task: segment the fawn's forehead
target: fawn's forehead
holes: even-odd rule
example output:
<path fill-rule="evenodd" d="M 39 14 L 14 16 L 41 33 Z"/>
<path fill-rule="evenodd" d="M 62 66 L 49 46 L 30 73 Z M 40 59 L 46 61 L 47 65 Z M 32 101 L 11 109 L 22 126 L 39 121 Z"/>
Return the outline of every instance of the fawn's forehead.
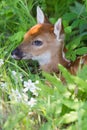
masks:
<path fill-rule="evenodd" d="M 53 31 L 53 25 L 49 24 L 38 24 L 34 26 L 25 34 L 24 39 L 26 39 L 34 37 L 40 35 L 40 34 L 48 32 L 48 33 L 52 33 Z"/>

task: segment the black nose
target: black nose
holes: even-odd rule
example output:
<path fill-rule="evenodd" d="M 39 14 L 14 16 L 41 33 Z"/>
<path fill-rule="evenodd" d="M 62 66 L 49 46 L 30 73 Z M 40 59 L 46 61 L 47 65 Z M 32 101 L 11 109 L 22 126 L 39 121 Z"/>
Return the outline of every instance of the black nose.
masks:
<path fill-rule="evenodd" d="M 19 58 L 20 60 L 23 56 L 23 52 L 18 48 L 16 48 L 16 49 L 12 51 L 11 55 L 14 57 L 15 56 Z"/>

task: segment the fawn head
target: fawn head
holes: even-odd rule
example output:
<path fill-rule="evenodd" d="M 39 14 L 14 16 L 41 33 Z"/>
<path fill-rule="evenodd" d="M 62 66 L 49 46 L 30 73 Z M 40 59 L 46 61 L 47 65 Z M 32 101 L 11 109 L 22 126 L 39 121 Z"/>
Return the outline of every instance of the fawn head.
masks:
<path fill-rule="evenodd" d="M 57 63 L 57 64 L 59 63 L 63 64 L 66 60 L 63 55 L 64 39 L 64 33 L 62 24 L 62 20 L 60 17 L 57 22 L 53 25 L 49 22 L 47 18 L 39 7 L 37 7 L 37 24 L 30 29 L 29 30 L 25 35 L 24 38 L 23 42 L 14 50 L 12 52 L 12 57 L 19 60 L 22 59 L 28 59 L 37 60 L 42 68 L 44 68 L 41 66 L 45 66 L 53 63 L 52 62 L 53 60 L 54 64 Z M 55 58 L 55 62 L 54 60 Z"/>

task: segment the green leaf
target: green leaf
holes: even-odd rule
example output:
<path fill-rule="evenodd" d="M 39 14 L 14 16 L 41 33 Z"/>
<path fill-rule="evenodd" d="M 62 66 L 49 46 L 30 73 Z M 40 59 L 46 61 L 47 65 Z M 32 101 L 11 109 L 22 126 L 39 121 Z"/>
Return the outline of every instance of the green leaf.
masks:
<path fill-rule="evenodd" d="M 78 55 L 83 55 L 87 53 L 87 47 L 81 47 L 83 48 L 79 48 L 75 50 L 75 53 Z"/>
<path fill-rule="evenodd" d="M 74 124 L 70 125 L 67 129 L 68 130 L 76 130 L 77 128 L 76 124 Z"/>
<path fill-rule="evenodd" d="M 80 90 L 87 93 L 87 82 L 86 82 L 77 76 L 74 76 L 69 73 L 68 70 L 61 65 L 59 65 L 59 68 L 62 73 L 64 77 L 67 82 L 67 83 L 76 84 Z"/>
<path fill-rule="evenodd" d="M 52 122 L 48 122 L 43 124 L 42 123 L 40 130 L 52 130 Z"/>
<path fill-rule="evenodd" d="M 79 19 L 75 19 L 77 20 L 73 21 L 72 25 L 71 25 L 73 29 L 78 27 L 78 26 L 80 22 L 80 20 Z"/>
<path fill-rule="evenodd" d="M 67 21 L 68 23 L 73 20 L 76 19 L 76 14 L 69 12 L 71 13 L 65 13 L 65 15 L 63 17 L 64 21 Z"/>
<path fill-rule="evenodd" d="M 43 72 L 43 74 L 45 77 L 52 85 L 56 90 L 57 92 L 58 90 L 59 94 L 61 94 L 69 96 L 71 94 L 66 90 L 68 89 L 64 87 L 66 86 L 64 86 L 59 78 L 55 76 L 53 76 L 47 73 Z"/>
<path fill-rule="evenodd" d="M 64 29 L 66 33 L 71 33 L 72 29 L 72 28 L 73 27 L 69 26 Z"/>
<path fill-rule="evenodd" d="M 62 74 L 64 77 L 66 81 L 66 82 L 71 83 L 73 83 L 72 75 L 69 73 L 67 69 L 62 66 L 60 63 L 58 66 L 59 70 L 63 73 Z"/>
<path fill-rule="evenodd" d="M 79 70 L 77 74 L 81 79 L 86 80 L 87 80 L 87 65 L 84 65 L 82 69 L 80 71 Z"/>
<path fill-rule="evenodd" d="M 82 102 L 75 101 L 70 99 L 64 99 L 63 98 L 62 103 L 68 107 L 69 108 L 74 110 L 78 110 L 79 108 L 82 104 Z"/>
<path fill-rule="evenodd" d="M 73 111 L 72 111 L 69 113 L 64 115 L 62 118 L 64 124 L 75 122 L 78 118 L 78 113 Z"/>
<path fill-rule="evenodd" d="M 19 113 L 14 115 L 15 116 L 9 116 L 8 120 L 6 121 L 3 127 L 4 130 L 14 130 L 12 129 L 16 126 L 14 125 L 17 125 L 17 123 L 19 123 L 22 119 L 23 121 L 23 119 L 26 115 L 24 113 L 20 112 Z"/>
<path fill-rule="evenodd" d="M 14 35 L 9 38 L 12 42 L 15 41 L 16 41 L 20 42 L 22 39 L 25 32 L 21 31 L 18 32 L 14 34 Z"/>
<path fill-rule="evenodd" d="M 81 37 L 79 36 L 80 37 L 75 37 L 70 43 L 69 42 L 67 46 L 68 50 L 72 50 L 79 46 L 80 45 Z"/>
<path fill-rule="evenodd" d="M 83 12 L 85 12 L 85 5 L 82 4 L 78 2 L 75 2 L 75 6 L 70 7 L 70 9 L 71 11 L 79 16 L 82 15 Z"/>
<path fill-rule="evenodd" d="M 78 86 L 78 88 L 87 93 L 87 82 L 76 76 L 73 76 L 72 78 L 75 84 L 76 83 Z"/>

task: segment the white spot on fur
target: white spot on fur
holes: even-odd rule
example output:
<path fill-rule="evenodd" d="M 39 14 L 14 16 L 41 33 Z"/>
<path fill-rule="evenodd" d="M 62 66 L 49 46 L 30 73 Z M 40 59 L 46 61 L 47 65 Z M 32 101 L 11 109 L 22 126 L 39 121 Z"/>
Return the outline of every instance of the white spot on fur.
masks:
<path fill-rule="evenodd" d="M 68 63 L 69 61 L 70 60 L 66 59 L 65 54 L 62 50 L 62 53 L 63 59 L 67 61 Z"/>
<path fill-rule="evenodd" d="M 32 60 L 37 60 L 38 61 L 40 65 L 44 65 L 50 63 L 51 59 L 51 53 L 48 51 L 38 56 L 36 56 L 32 57 Z"/>
<path fill-rule="evenodd" d="M 83 65 L 84 63 L 84 59 L 81 58 L 80 61 L 80 65 Z"/>

